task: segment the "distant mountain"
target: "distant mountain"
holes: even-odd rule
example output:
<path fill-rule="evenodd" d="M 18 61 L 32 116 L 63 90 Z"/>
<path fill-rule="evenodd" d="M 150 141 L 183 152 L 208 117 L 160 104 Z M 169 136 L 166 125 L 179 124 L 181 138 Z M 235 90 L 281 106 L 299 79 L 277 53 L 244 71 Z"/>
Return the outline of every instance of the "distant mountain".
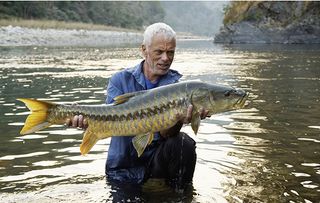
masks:
<path fill-rule="evenodd" d="M 219 29 L 222 24 L 224 13 L 223 8 L 229 3 L 224 1 L 210 2 L 197 1 L 193 2 L 187 1 L 174 1 L 176 2 L 168 1 L 162 1 L 160 2 L 165 12 L 164 21 L 174 27 L 176 31 L 182 32 L 186 32 L 195 34 L 199 35 L 212 36 L 219 31 Z"/>
<path fill-rule="evenodd" d="M 291 44 L 296 43 L 320 43 L 320 2 L 312 1 L 292 1 L 288 2 L 262 1 L 255 1 L 251 2 L 232 2 L 228 8 L 227 6 L 224 21 L 224 26 L 216 36 L 214 41 L 217 43 L 287 43 Z"/>

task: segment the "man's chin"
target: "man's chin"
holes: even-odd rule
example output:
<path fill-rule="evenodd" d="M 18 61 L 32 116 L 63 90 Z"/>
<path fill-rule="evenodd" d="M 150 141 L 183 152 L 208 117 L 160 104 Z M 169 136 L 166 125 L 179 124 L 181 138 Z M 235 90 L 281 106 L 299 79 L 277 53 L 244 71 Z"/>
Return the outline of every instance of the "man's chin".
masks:
<path fill-rule="evenodd" d="M 158 69 L 157 71 L 160 75 L 164 75 L 168 73 L 169 72 L 169 68 L 165 69 Z"/>
<path fill-rule="evenodd" d="M 159 65 L 157 65 L 157 70 L 164 72 L 168 72 L 169 68 L 170 70 L 170 65 L 163 66 Z"/>

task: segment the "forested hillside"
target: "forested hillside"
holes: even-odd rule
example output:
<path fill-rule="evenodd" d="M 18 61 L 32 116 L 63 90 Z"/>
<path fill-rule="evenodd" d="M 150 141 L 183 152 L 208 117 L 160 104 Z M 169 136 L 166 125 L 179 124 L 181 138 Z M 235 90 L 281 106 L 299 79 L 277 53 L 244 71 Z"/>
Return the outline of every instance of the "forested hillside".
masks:
<path fill-rule="evenodd" d="M 31 19 L 54 20 L 73 22 L 82 22 L 107 25 L 126 28 L 142 29 L 143 25 L 147 25 L 154 22 L 163 21 L 165 13 L 159 2 L 113 2 L 109 1 L 105 2 L 89 1 L 76 1 L 78 2 L 70 1 L 41 1 L 37 2 L 5 1 L 0 3 L 0 19 L 10 19 L 14 18 Z"/>

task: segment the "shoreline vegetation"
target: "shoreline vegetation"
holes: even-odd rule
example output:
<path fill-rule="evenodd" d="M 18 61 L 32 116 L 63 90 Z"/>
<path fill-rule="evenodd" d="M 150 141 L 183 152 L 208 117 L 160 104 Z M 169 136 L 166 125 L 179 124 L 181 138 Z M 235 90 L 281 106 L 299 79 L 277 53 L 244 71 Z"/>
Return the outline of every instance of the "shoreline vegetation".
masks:
<path fill-rule="evenodd" d="M 123 28 L 112 26 L 88 23 L 76 22 L 69 22 L 53 20 L 32 20 L 20 19 L 16 18 L 18 19 L 0 19 L 0 27 L 12 26 L 15 27 L 21 27 L 37 29 L 47 29 L 68 30 L 91 30 L 110 31 L 131 32 L 141 32 L 141 31 L 134 29 Z"/>
<path fill-rule="evenodd" d="M 141 29 L 143 25 L 147 25 L 153 22 L 161 21 L 163 19 L 165 11 L 159 2 L 125 2 L 103 1 L 98 1 L 94 2 L 88 1 L 32 1 L 28 2 L 18 1 L 7 1 L 5 2 L 0 2 L 0 19 L 13 19 L 17 18 L 21 19 L 42 20 L 55 20 L 63 22 L 78 22 L 98 24 L 113 26 L 131 29 Z"/>
<path fill-rule="evenodd" d="M 54 20 L 36 20 L 14 19 L 9 19 L 3 20 L 0 20 L 0 47 L 15 46 L 77 46 L 100 47 L 114 45 L 136 44 L 141 43 L 143 36 L 143 31 L 134 29 L 122 28 L 111 26 L 101 25 L 89 23 L 71 22 L 58 21 Z M 208 37 L 198 36 L 188 33 L 180 33 L 177 33 L 177 40 L 195 40 L 199 39 L 212 40 Z"/>

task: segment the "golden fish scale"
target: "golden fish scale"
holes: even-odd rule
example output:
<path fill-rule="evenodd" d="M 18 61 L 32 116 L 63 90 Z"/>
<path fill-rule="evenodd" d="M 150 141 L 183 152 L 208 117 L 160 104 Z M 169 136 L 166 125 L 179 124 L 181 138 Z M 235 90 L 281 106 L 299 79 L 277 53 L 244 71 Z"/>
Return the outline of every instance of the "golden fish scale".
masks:
<path fill-rule="evenodd" d="M 161 113 L 155 115 L 147 116 L 141 118 L 137 117 L 136 119 L 126 119 L 119 121 L 111 121 L 105 122 L 104 120 L 92 119 L 89 118 L 88 122 L 91 127 L 94 128 L 96 133 L 102 138 L 107 137 L 111 135 L 132 135 L 141 134 L 149 132 L 156 132 L 173 126 L 177 121 L 178 108 L 172 108 L 166 110 Z"/>
<path fill-rule="evenodd" d="M 153 95 L 149 99 L 158 102 L 147 102 L 139 108 L 129 105 L 129 108 L 123 108 L 119 105 L 101 107 L 103 106 L 96 106 L 97 110 L 91 107 L 87 108 L 85 106 L 69 105 L 59 105 L 51 110 L 50 116 L 50 120 L 53 123 L 64 123 L 66 118 L 72 119 L 74 115 L 81 114 L 86 118 L 91 129 L 94 129 L 96 135 L 101 138 L 105 138 L 112 135 L 116 136 L 125 135 L 132 135 L 141 134 L 149 132 L 156 132 L 173 126 L 177 121 L 177 113 L 184 113 L 184 103 L 181 99 L 183 95 L 180 94 L 176 91 L 170 94 L 171 101 L 168 101 L 167 97 L 160 95 Z"/>

